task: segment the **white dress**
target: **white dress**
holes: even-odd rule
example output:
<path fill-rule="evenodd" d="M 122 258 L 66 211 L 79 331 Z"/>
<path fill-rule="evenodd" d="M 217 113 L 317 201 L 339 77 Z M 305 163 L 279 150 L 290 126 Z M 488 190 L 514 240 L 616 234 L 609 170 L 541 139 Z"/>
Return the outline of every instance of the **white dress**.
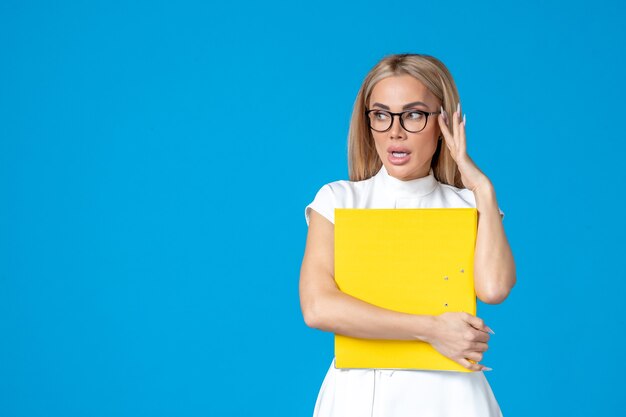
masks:
<path fill-rule="evenodd" d="M 333 359 L 322 383 L 312 417 L 501 417 L 502 413 L 484 373 L 480 372 L 462 372 L 418 370 L 337 369 Z M 431 168 L 428 176 L 408 181 L 403 181 L 390 176 L 383 165 L 377 174 L 369 179 L 355 182 L 343 180 L 328 183 L 321 187 L 314 199 L 305 209 L 305 218 L 308 226 L 310 208 L 315 210 L 334 224 L 334 208 L 381 208 L 476 207 L 475 197 L 471 190 L 454 187 L 437 181 Z"/>

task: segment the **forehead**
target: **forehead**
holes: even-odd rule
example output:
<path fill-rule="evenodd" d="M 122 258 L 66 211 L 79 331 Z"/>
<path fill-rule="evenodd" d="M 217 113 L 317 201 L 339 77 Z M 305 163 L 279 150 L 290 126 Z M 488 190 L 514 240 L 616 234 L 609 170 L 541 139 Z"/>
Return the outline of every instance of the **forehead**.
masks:
<path fill-rule="evenodd" d="M 421 101 L 428 103 L 433 101 L 435 97 L 422 82 L 410 75 L 404 74 L 395 76 L 388 77 L 381 80 L 376 83 L 372 90 L 368 104 L 370 105 L 375 102 L 386 104 L 392 106 L 402 106 L 403 104 L 415 101 Z"/>

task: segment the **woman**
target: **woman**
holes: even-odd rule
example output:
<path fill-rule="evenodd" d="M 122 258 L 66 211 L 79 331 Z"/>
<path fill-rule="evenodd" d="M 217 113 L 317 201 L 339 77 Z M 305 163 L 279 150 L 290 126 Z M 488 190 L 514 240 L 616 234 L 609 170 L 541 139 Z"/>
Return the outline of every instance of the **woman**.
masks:
<path fill-rule="evenodd" d="M 314 417 L 345 416 L 355 417 L 366 416 L 402 417 L 413 416 L 502 416 L 501 411 L 483 371 L 491 369 L 480 363 L 493 331 L 479 318 L 463 312 L 448 312 L 438 315 L 415 315 L 381 308 L 341 292 L 334 283 L 334 208 L 351 208 L 475 207 L 478 211 L 478 231 L 475 249 L 474 276 L 476 296 L 484 303 L 497 304 L 505 300 L 516 281 L 514 260 L 502 223 L 503 213 L 498 206 L 493 185 L 466 153 L 465 116 L 461 117 L 461 109 L 456 85 L 444 64 L 432 56 L 417 54 L 400 54 L 384 57 L 367 75 L 357 95 L 350 127 L 348 148 L 350 181 L 341 180 L 324 185 L 305 209 L 305 218 L 309 226 L 300 279 L 300 299 L 304 319 L 308 327 L 359 338 L 419 340 L 429 343 L 439 352 L 474 372 L 415 370 L 336 369 L 333 360 L 323 382 L 315 404 Z"/>

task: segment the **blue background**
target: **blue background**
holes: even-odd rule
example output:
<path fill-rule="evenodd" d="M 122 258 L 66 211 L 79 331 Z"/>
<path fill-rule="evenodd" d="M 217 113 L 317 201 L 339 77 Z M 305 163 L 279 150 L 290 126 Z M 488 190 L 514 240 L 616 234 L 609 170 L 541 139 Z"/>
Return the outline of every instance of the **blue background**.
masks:
<path fill-rule="evenodd" d="M 346 136 L 354 98 L 366 73 L 385 54 L 405 52 L 428 53 L 440 58 L 454 74 L 467 118 L 468 152 L 494 184 L 517 267 L 518 284 L 503 305 L 478 304 L 478 313 L 495 331 L 483 363 L 494 368 L 487 376 L 505 416 L 614 415 L 623 409 L 624 339 L 623 297 L 626 288 L 623 202 L 625 139 L 624 128 L 624 7 L 616 2 L 526 2 L 519 4 L 448 2 L 313 2 L 306 4 L 267 2 L 33 2 L 1 0 L 0 7 L 0 416 L 310 416 L 323 378 L 333 356 L 333 335 L 305 326 L 299 306 L 298 281 L 307 230 L 303 210 L 324 183 L 347 178 Z"/>

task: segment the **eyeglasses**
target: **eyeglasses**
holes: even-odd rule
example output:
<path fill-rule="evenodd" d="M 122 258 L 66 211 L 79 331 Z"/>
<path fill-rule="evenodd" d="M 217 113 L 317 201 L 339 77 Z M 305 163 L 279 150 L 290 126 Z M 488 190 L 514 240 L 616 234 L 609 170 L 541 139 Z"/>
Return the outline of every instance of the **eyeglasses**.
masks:
<path fill-rule="evenodd" d="M 397 115 L 399 116 L 401 125 L 407 132 L 416 133 L 422 130 L 427 126 L 428 116 L 442 113 L 440 111 L 436 112 L 428 112 L 414 109 L 405 111 L 400 113 L 396 113 L 388 111 L 375 109 L 365 111 L 369 126 L 373 131 L 382 132 L 388 131 L 392 127 L 393 121 L 393 117 Z"/>

